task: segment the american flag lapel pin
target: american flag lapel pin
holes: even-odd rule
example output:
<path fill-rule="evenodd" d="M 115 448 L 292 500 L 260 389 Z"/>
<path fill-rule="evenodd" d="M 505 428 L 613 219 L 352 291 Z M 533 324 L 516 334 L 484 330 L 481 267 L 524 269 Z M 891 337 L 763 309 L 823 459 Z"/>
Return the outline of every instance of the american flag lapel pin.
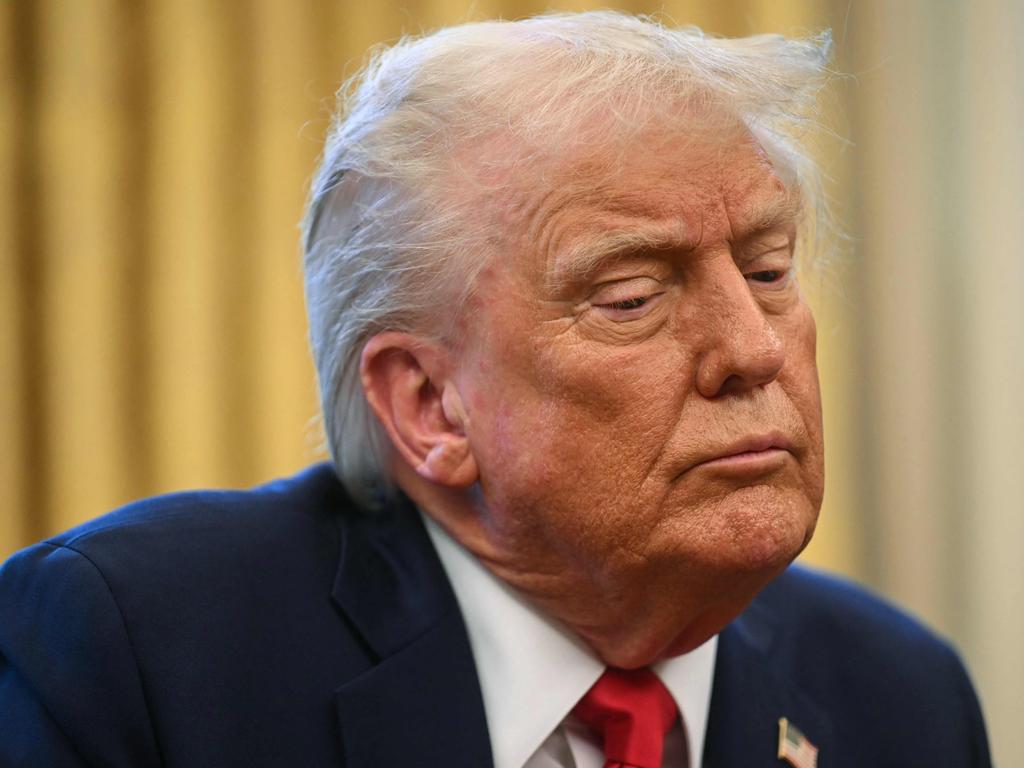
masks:
<path fill-rule="evenodd" d="M 785 760 L 795 768 L 816 768 L 817 762 L 818 749 L 806 738 L 802 732 L 785 717 L 780 717 L 779 722 L 778 760 Z"/>

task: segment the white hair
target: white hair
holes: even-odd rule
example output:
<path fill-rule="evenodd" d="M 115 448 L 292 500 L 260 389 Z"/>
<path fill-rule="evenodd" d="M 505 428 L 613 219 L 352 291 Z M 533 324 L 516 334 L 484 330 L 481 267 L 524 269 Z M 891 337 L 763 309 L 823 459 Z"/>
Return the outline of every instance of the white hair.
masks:
<path fill-rule="evenodd" d="M 825 79 L 830 40 L 828 32 L 800 41 L 769 34 L 738 39 L 711 38 L 695 28 L 669 29 L 652 20 L 613 12 L 544 15 L 520 21 L 472 23 L 401 41 L 375 53 L 363 71 L 339 90 L 339 107 L 311 191 L 303 224 L 307 305 L 326 434 L 337 473 L 356 501 L 371 509 L 393 492 L 386 468 L 390 443 L 364 397 L 359 372 L 361 351 L 370 337 L 383 330 L 403 330 L 445 338 L 501 235 L 483 226 L 480 207 L 507 182 L 480 185 L 459 172 L 462 163 L 483 164 L 481 147 L 496 137 L 510 139 L 489 163 L 499 171 L 527 167 L 577 141 L 582 127 L 599 117 L 629 131 L 663 117 L 668 103 L 690 114 L 711 103 L 726 107 L 755 136 L 781 178 L 804 199 L 799 250 L 816 250 L 824 209 L 818 170 L 807 154 L 803 137 L 814 124 L 816 95 Z"/>

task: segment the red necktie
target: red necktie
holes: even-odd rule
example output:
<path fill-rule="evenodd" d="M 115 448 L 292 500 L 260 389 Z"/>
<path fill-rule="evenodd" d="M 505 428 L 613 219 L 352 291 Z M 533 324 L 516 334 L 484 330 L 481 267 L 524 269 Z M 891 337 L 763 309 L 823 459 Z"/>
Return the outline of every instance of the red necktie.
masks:
<path fill-rule="evenodd" d="M 625 670 L 608 668 L 605 672 L 574 708 L 573 713 L 585 724 L 602 737 L 606 759 L 605 768 L 661 768 L 664 739 L 676 719 L 677 707 L 669 692 L 661 682 L 649 669 Z"/>

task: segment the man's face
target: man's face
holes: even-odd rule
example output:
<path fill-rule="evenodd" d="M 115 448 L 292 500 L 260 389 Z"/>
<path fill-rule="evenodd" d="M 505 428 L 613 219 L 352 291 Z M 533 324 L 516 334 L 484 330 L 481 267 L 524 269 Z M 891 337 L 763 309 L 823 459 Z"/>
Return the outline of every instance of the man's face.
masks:
<path fill-rule="evenodd" d="M 521 193 L 502 203 L 493 226 L 514 235 L 501 241 L 464 321 L 455 379 L 468 415 L 466 433 L 481 473 L 477 555 L 494 571 L 585 637 L 608 662 L 631 667 L 691 649 L 718 630 L 802 549 L 813 531 L 823 491 L 822 435 L 813 318 L 798 289 L 793 269 L 795 203 L 750 135 L 738 129 L 731 138 L 655 132 L 574 155 L 521 184 Z"/>

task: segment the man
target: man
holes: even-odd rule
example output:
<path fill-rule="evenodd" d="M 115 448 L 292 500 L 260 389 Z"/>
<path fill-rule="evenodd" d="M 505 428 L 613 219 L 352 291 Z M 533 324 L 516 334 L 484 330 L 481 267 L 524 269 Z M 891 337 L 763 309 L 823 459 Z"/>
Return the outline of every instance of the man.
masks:
<path fill-rule="evenodd" d="M 0 764 L 41 765 L 637 766 L 813 766 L 988 765 L 987 740 L 975 696 L 956 654 L 922 628 L 854 588 L 787 566 L 811 538 L 822 496 L 823 456 L 813 320 L 795 279 L 797 257 L 812 258 L 818 217 L 816 177 L 798 141 L 824 72 L 828 40 L 719 40 L 608 12 L 463 26 L 399 44 L 371 63 L 333 128 L 313 187 L 305 233 L 310 326 L 333 464 L 253 491 L 183 494 L 136 504 L 15 556 L 0 573 Z"/>

